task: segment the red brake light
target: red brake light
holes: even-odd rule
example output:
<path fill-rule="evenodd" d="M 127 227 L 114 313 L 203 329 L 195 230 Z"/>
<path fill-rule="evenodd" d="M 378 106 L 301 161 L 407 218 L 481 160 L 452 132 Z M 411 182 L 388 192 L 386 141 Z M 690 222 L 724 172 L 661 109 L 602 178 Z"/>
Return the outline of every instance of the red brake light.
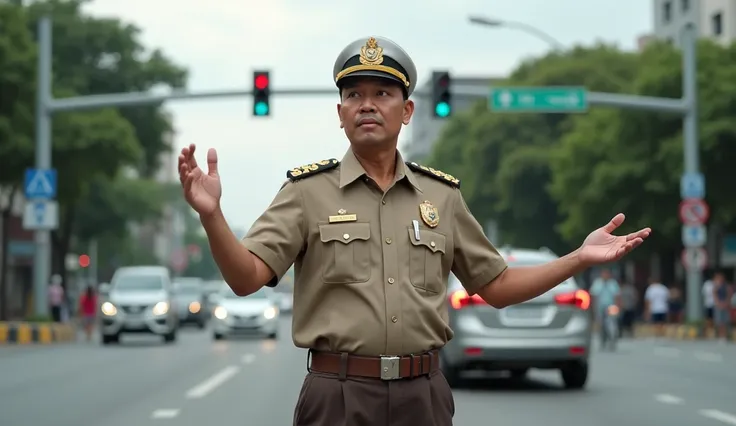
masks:
<path fill-rule="evenodd" d="M 590 306 L 591 301 L 590 296 L 588 292 L 584 290 L 576 290 L 576 291 L 568 293 L 559 294 L 555 295 L 555 301 L 557 304 L 568 305 L 573 305 L 582 310 L 587 310 Z"/>
<path fill-rule="evenodd" d="M 449 300 L 452 307 L 457 310 L 461 309 L 467 306 L 483 304 L 487 303 L 478 295 L 469 296 L 467 292 L 463 289 L 452 292 L 450 296 Z"/>

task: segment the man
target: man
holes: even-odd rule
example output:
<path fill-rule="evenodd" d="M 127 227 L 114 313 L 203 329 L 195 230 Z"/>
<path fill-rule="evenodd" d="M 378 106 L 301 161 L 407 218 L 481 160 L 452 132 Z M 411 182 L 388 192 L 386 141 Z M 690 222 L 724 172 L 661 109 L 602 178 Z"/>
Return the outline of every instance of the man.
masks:
<path fill-rule="evenodd" d="M 607 268 L 603 268 L 600 272 L 599 277 L 595 279 L 591 287 L 590 292 L 593 299 L 594 312 L 596 320 L 597 326 L 601 334 L 602 344 L 605 340 L 603 322 L 607 312 L 608 307 L 612 305 L 620 305 L 620 298 L 621 292 L 618 281 L 613 278 L 611 271 Z"/>
<path fill-rule="evenodd" d="M 62 316 L 65 297 L 64 289 L 62 286 L 62 277 L 55 273 L 51 278 L 51 282 L 48 289 L 48 301 L 53 322 L 62 322 L 63 318 Z"/>
<path fill-rule="evenodd" d="M 492 306 L 503 307 L 534 298 L 591 265 L 617 260 L 640 244 L 651 233 L 649 228 L 624 236 L 610 235 L 624 220 L 622 213 L 588 236 L 580 249 L 544 266 L 509 269 L 463 201 L 457 179 L 442 172 L 412 163 L 404 163 L 396 147 L 401 126 L 409 124 L 415 106 L 409 98 L 417 84 L 415 64 L 399 46 L 385 38 L 369 37 L 350 43 L 337 57 L 333 75 L 341 97 L 336 112 L 351 146 L 341 161 L 329 159 L 287 171 L 287 181 L 241 242 L 233 235 L 220 210 L 221 187 L 217 172 L 217 153 L 211 149 L 207 153 L 208 173 L 196 164 L 193 145 L 183 149 L 179 158 L 180 176 L 187 200 L 199 214 L 222 275 L 237 295 L 249 295 L 265 285 L 274 286 L 295 261 L 293 339 L 296 346 L 309 349 L 309 368 L 294 412 L 294 425 L 426 425 L 451 426 L 455 407 L 451 391 L 439 369 L 439 350 L 453 335 L 447 324 L 446 284 L 451 270 L 471 294 L 478 294 Z"/>
<path fill-rule="evenodd" d="M 625 282 L 621 287 L 621 313 L 622 311 L 620 337 L 627 333 L 630 337 L 634 337 L 634 323 L 636 319 L 639 300 L 639 293 L 635 286 L 629 282 Z"/>
<path fill-rule="evenodd" d="M 650 277 L 648 286 L 645 292 L 645 316 L 655 328 L 655 336 L 661 338 L 665 336 L 665 325 L 667 321 L 667 315 L 669 311 L 669 301 L 670 293 L 669 289 L 656 278 Z"/>
<path fill-rule="evenodd" d="M 714 274 L 713 281 L 714 315 L 714 324 L 716 328 L 717 338 L 724 343 L 727 339 L 730 322 L 730 312 L 732 292 L 723 272 L 719 271 Z"/>
<path fill-rule="evenodd" d="M 706 322 L 706 326 L 707 330 L 711 330 L 713 328 L 714 310 L 715 302 L 713 288 L 714 290 L 714 284 L 712 279 L 709 279 L 704 282 L 702 289 L 702 298 Z"/>

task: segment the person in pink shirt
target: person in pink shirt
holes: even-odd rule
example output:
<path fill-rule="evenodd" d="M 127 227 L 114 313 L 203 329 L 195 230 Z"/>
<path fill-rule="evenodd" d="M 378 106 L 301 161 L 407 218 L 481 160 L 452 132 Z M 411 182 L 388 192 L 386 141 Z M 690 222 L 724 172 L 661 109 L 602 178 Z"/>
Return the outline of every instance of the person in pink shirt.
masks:
<path fill-rule="evenodd" d="M 93 286 L 87 286 L 87 287 L 85 292 L 81 294 L 79 302 L 79 308 L 78 310 L 85 333 L 87 341 L 91 340 L 97 308 L 97 296 Z"/>
<path fill-rule="evenodd" d="M 52 276 L 51 283 L 48 290 L 48 300 L 50 307 L 51 315 L 54 322 L 61 322 L 62 318 L 62 310 L 64 298 L 64 290 L 61 284 L 62 280 L 61 276 L 57 274 Z"/>

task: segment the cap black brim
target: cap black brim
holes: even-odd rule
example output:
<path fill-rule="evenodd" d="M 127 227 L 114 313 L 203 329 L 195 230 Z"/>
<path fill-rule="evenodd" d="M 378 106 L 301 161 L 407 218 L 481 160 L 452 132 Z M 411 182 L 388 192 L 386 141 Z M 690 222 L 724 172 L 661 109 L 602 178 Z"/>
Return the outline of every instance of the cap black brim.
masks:
<path fill-rule="evenodd" d="M 357 78 L 380 78 L 390 80 L 397 83 L 404 88 L 403 82 L 398 78 L 390 74 L 381 71 L 373 70 L 362 70 L 360 71 L 356 71 L 347 75 L 343 77 L 337 82 L 337 86 L 340 87 L 347 82 L 353 80 Z"/>

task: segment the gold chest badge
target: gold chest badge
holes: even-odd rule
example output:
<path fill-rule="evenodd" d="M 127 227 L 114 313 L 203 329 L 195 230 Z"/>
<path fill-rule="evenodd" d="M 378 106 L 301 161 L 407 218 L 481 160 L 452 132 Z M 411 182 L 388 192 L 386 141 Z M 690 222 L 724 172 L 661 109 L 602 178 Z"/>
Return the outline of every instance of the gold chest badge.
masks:
<path fill-rule="evenodd" d="M 419 206 L 421 217 L 424 223 L 431 228 L 435 228 L 439 223 L 439 218 L 440 220 L 438 209 L 429 201 L 424 200 Z"/>

